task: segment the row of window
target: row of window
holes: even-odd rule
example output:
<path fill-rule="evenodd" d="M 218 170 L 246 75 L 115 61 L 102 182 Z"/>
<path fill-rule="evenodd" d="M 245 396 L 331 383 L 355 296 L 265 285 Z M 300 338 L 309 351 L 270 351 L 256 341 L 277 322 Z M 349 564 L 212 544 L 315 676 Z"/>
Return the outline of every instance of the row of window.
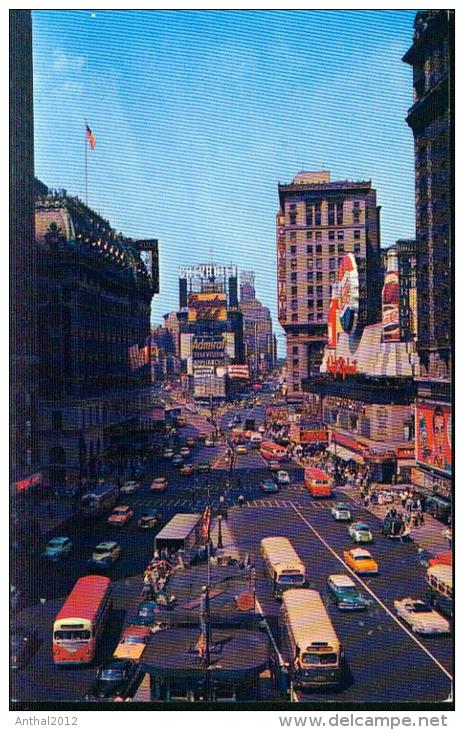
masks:
<path fill-rule="evenodd" d="M 306 215 L 305 222 L 306 226 L 322 226 L 322 218 L 320 205 L 316 205 L 314 206 L 306 206 Z M 329 203 L 329 208 L 327 216 L 327 225 L 344 225 L 343 207 L 339 207 L 331 209 Z M 290 207 L 289 218 L 289 223 L 292 227 L 297 225 L 297 217 L 296 204 L 292 204 Z M 361 212 L 359 208 L 353 208 L 352 213 L 352 222 L 359 225 Z M 366 206 L 366 218 L 368 214 L 368 210 Z"/>
<path fill-rule="evenodd" d="M 339 230 L 337 231 L 333 230 L 328 230 L 328 240 L 336 240 L 336 239 L 340 241 L 344 240 L 345 230 Z M 311 240 L 322 241 L 323 237 L 323 231 L 306 231 L 306 239 Z M 354 240 L 361 240 L 361 230 L 356 228 L 353 232 Z M 296 241 L 297 235 L 297 231 L 291 231 L 289 235 L 290 241 L 292 242 Z"/>

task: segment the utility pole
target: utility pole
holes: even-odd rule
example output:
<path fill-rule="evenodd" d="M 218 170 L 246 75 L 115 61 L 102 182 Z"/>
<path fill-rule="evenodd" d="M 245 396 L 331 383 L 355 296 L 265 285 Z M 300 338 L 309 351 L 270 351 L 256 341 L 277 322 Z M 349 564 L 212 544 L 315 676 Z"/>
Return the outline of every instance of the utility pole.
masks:
<path fill-rule="evenodd" d="M 205 688 L 206 702 L 211 700 L 209 669 L 210 665 L 210 654 L 211 632 L 210 611 L 209 590 L 209 586 L 203 586 L 201 598 L 201 614 L 200 618 L 201 624 L 201 631 L 203 636 L 204 644 L 203 664 L 205 673 Z"/>

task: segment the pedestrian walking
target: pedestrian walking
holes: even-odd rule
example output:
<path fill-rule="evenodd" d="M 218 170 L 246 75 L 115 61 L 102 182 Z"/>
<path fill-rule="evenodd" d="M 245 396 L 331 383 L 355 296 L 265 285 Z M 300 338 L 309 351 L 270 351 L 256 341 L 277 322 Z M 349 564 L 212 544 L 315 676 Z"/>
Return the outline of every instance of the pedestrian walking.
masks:
<path fill-rule="evenodd" d="M 239 507 L 242 508 L 244 504 L 244 497 L 243 495 L 239 495 L 238 500 Z"/>

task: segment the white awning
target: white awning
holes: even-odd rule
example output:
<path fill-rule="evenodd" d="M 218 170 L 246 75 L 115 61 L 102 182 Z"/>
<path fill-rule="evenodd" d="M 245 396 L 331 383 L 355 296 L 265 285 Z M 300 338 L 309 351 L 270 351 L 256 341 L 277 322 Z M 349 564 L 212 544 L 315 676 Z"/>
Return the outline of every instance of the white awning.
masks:
<path fill-rule="evenodd" d="M 326 451 L 347 462 L 351 460 L 361 465 L 365 464 L 364 458 L 358 454 L 336 444 L 332 443 L 326 449 Z"/>

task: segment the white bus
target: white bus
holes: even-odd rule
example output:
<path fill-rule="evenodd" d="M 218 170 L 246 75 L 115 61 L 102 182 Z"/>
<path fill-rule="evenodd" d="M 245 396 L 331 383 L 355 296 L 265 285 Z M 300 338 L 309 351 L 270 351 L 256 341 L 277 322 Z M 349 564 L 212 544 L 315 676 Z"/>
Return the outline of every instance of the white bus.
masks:
<path fill-rule="evenodd" d="M 304 587 L 306 584 L 306 571 L 304 563 L 302 562 L 289 540 L 285 537 L 266 537 L 261 542 L 261 551 L 266 571 L 273 583 L 273 593 L 275 598 L 281 598 L 284 591 L 290 588 Z"/>
<path fill-rule="evenodd" d="M 292 655 L 292 671 L 294 687 L 303 688 L 339 687 L 343 682 L 343 653 L 340 643 L 318 591 L 306 589 L 304 590 L 290 590 L 284 593 L 283 598 L 284 618 L 289 638 Z"/>

